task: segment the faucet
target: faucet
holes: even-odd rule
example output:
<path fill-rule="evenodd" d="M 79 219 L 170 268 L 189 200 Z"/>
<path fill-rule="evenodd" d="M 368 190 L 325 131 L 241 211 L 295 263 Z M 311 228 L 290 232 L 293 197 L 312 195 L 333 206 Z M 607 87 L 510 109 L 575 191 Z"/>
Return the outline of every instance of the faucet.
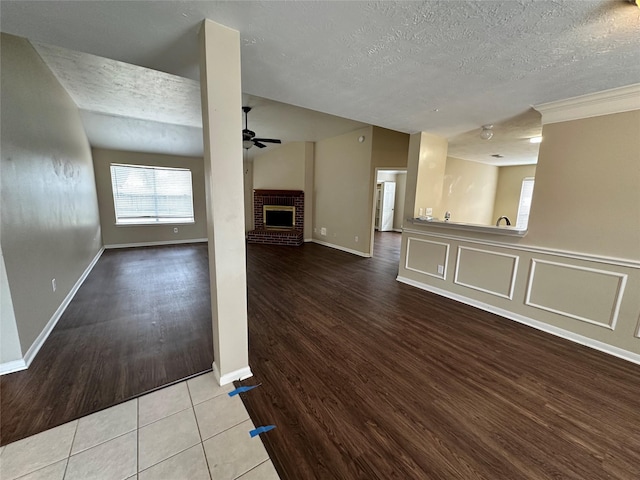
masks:
<path fill-rule="evenodd" d="M 504 216 L 502 216 L 497 219 L 496 226 L 500 226 L 500 221 L 504 219 L 506 222 L 506 226 L 511 226 L 511 223 L 508 217 Z"/>

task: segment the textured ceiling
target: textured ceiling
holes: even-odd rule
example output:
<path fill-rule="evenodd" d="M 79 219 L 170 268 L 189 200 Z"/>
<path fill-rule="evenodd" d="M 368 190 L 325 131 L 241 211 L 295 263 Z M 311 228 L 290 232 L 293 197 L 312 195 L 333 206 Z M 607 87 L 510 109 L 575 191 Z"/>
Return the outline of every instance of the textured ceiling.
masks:
<path fill-rule="evenodd" d="M 37 51 L 79 107 L 84 126 L 91 145 L 102 148 L 193 156 L 203 155 L 202 125 L 199 83 L 193 80 L 93 55 L 41 44 L 33 44 Z M 259 137 L 278 138 L 284 142 L 299 141 L 317 141 L 361 128 L 366 124 L 245 94 L 242 103 L 253 108 L 248 116 L 249 126 Z M 268 144 L 266 149 L 251 148 L 251 155 L 266 151 L 275 145 Z"/>
<path fill-rule="evenodd" d="M 449 139 L 448 156 L 499 166 L 531 164 L 537 163 L 539 144 L 533 144 L 528 140 L 533 137 L 540 136 L 542 132 L 541 117 L 540 113 L 533 109 L 531 109 L 522 114 L 494 125 L 492 129 L 494 136 L 489 140 L 484 140 L 479 136 L 480 131 L 477 129 L 461 134 Z M 493 158 L 496 154 L 501 155 L 503 158 Z"/>
<path fill-rule="evenodd" d="M 426 131 L 450 137 L 522 115 L 533 105 L 640 82 L 640 9 L 623 0 L 507 0 L 400 2 L 383 1 L 365 2 L 222 2 L 164 1 L 160 2 L 114 1 L 76 2 L 1 1 L 1 30 L 42 42 L 150 68 L 198 80 L 197 30 L 204 17 L 241 31 L 243 93 L 405 132 Z"/>

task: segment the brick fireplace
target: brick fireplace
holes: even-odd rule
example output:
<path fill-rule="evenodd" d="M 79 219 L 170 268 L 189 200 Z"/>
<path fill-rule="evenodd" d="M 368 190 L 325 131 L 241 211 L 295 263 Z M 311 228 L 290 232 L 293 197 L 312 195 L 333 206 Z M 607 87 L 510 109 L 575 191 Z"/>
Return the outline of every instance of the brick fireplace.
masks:
<path fill-rule="evenodd" d="M 299 246 L 304 243 L 304 192 L 297 190 L 254 190 L 253 210 L 254 214 L 254 229 L 248 233 L 248 243 L 254 243 Z"/>

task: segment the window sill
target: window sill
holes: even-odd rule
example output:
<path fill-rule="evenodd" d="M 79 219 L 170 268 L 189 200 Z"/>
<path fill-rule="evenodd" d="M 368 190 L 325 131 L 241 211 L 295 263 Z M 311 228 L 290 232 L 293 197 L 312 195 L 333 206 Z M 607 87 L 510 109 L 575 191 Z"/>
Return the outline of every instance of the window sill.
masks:
<path fill-rule="evenodd" d="M 194 225 L 196 221 L 175 221 L 167 222 L 162 221 L 158 222 L 151 222 L 119 223 L 117 222 L 113 224 L 117 227 L 137 227 L 158 226 L 166 226 L 189 225 Z"/>

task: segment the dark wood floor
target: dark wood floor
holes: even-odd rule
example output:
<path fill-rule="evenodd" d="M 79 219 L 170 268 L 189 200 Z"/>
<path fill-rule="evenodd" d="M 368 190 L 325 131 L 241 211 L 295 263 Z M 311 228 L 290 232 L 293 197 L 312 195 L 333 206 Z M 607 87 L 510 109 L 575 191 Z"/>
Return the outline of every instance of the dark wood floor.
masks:
<path fill-rule="evenodd" d="M 207 248 L 205 243 L 184 246 L 115 250 L 106 250 L 63 315 L 28 370 L 0 377 L 0 429 L 2 445 L 116 404 L 156 388 L 210 369 L 213 359 Z"/>
<path fill-rule="evenodd" d="M 241 395 L 256 425 L 275 424 L 277 428 L 261 436 L 282 479 L 577 479 L 640 479 L 640 370 L 638 366 L 395 281 L 399 254 L 399 234 L 376 234 L 376 256 L 370 260 L 309 243 L 300 248 L 250 245 L 248 259 L 250 363 L 255 376 L 241 383 L 263 385 Z"/>
<path fill-rule="evenodd" d="M 241 395 L 256 425 L 275 424 L 277 428 L 261 436 L 282 479 L 581 479 L 640 479 L 640 370 L 638 366 L 397 282 L 399 234 L 376 234 L 375 258 L 362 258 L 311 243 L 298 248 L 261 245 L 248 245 L 248 282 L 250 363 L 255 376 L 242 383 L 263 385 Z M 139 381 L 147 389 L 179 379 L 183 372 L 209 368 L 212 359 L 206 250 L 204 246 L 106 252 L 28 371 L 1 377 L 3 444 L 38 429 L 34 425 L 59 424 L 134 395 L 130 385 Z M 146 339 L 156 340 L 151 348 Z"/>

